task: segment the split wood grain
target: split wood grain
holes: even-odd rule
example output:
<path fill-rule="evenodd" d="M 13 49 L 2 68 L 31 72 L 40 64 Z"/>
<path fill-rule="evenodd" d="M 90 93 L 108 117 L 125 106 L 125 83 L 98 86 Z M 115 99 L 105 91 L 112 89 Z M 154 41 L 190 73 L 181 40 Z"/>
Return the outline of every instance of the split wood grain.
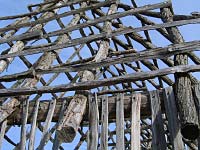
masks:
<path fill-rule="evenodd" d="M 124 104 L 124 94 L 119 94 L 117 95 L 116 104 L 116 150 L 123 150 L 125 149 L 124 136 L 124 106 L 123 108 Z"/>
<path fill-rule="evenodd" d="M 140 123 L 140 115 L 141 99 L 141 94 L 139 93 L 137 94 L 133 94 L 131 97 L 131 103 L 132 101 L 131 108 L 131 150 L 137 150 L 141 149 L 140 144 L 140 128 L 141 130 Z"/>
<path fill-rule="evenodd" d="M 94 97 L 90 96 L 89 96 L 88 100 L 89 102 L 89 143 L 88 150 L 93 150 L 98 148 L 98 143 L 99 127 L 99 112 L 98 107 L 97 94 L 95 94 Z"/>
<path fill-rule="evenodd" d="M 156 91 L 152 91 L 150 92 L 149 92 L 151 103 L 152 119 L 152 148 L 155 150 L 165 150 L 167 149 L 166 138 L 165 140 L 164 123 L 162 118 L 161 105 L 160 99 L 159 97 L 159 93 Z"/>
<path fill-rule="evenodd" d="M 100 149 L 103 150 L 107 150 L 108 148 L 108 118 L 109 114 L 108 107 L 108 96 L 103 96 L 101 100 L 102 100 L 102 107 L 101 122 L 101 138 Z"/>
<path fill-rule="evenodd" d="M 163 93 L 164 99 L 165 111 L 167 116 L 169 129 L 170 138 L 172 145 L 173 149 L 176 150 L 184 149 L 184 144 L 182 140 L 182 136 L 180 130 L 180 124 L 178 116 L 177 108 L 175 100 L 175 96 L 172 87 L 169 87 L 163 90 Z"/>

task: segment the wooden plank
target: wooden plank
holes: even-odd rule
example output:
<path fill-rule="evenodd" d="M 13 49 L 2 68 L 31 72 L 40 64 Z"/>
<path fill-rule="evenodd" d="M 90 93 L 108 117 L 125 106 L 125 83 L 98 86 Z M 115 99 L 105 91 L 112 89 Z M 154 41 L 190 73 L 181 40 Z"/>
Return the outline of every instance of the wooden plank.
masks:
<path fill-rule="evenodd" d="M 150 49 L 141 51 L 136 53 L 137 52 L 132 49 L 131 48 L 132 53 L 116 57 L 107 58 L 99 62 L 94 62 L 90 63 L 89 64 L 87 60 L 84 64 L 83 62 L 76 64 L 73 63 L 75 62 L 52 66 L 50 68 L 42 70 L 40 69 L 30 69 L 27 71 L 22 72 L 9 75 L 5 75 L 0 77 L 0 82 L 8 82 L 18 80 L 20 79 L 30 77 L 28 78 L 33 78 L 35 74 L 39 75 L 40 74 L 57 73 L 64 72 L 71 72 L 82 71 L 88 69 L 92 69 L 97 68 L 104 67 L 116 64 L 132 62 L 133 61 L 141 61 L 147 59 L 161 59 L 169 57 L 178 54 L 190 52 L 200 48 L 200 41 L 190 41 L 192 42 L 187 42 L 179 44 L 170 45 L 166 47 Z M 91 61 L 94 57 L 90 57 Z"/>
<path fill-rule="evenodd" d="M 30 138 L 29 139 L 28 150 L 34 150 L 35 137 L 37 122 L 38 110 L 40 101 L 39 100 L 40 95 L 38 96 L 36 96 L 36 100 L 34 106 L 33 113 L 33 117 L 31 125 Z"/>
<path fill-rule="evenodd" d="M 172 87 L 169 87 L 163 90 L 163 92 L 165 109 L 168 121 L 169 130 L 170 136 L 170 140 L 171 138 L 172 143 L 171 143 L 174 150 L 180 150 L 184 149 L 184 144 L 182 140 L 182 136 L 180 130 L 180 125 L 178 117 L 178 114 L 176 106 L 174 92 Z"/>
<path fill-rule="evenodd" d="M 47 143 L 47 138 L 48 138 L 47 136 L 48 132 L 52 119 L 56 104 L 56 99 L 55 99 L 53 100 L 52 100 L 50 104 L 49 109 L 45 123 L 43 130 L 42 138 L 38 147 L 37 150 L 43 150 L 44 147 Z"/>
<path fill-rule="evenodd" d="M 66 107 L 66 100 L 63 100 L 62 102 L 62 106 L 59 112 L 59 118 L 57 122 L 57 126 L 59 126 L 60 125 L 65 111 Z M 55 150 L 57 150 L 61 144 L 62 142 L 58 137 L 58 135 L 56 131 L 55 135 L 52 149 Z M 55 114 L 56 109 L 54 112 Z"/>
<path fill-rule="evenodd" d="M 24 102 L 23 100 L 22 107 L 23 112 L 22 110 L 22 117 L 23 115 L 22 119 L 21 134 L 20 140 L 21 140 L 20 144 L 20 148 L 21 150 L 25 150 L 26 148 L 26 139 L 27 141 L 26 136 L 27 136 L 26 131 L 26 127 L 28 116 L 29 101 L 27 98 Z"/>
<path fill-rule="evenodd" d="M 150 93 L 149 91 L 151 103 L 152 117 L 152 146 L 154 150 L 166 150 L 167 147 L 165 137 L 163 121 L 162 116 L 161 108 L 161 104 L 159 96 L 159 93 L 156 91 L 151 91 Z"/>
<path fill-rule="evenodd" d="M 116 150 L 123 150 L 125 149 L 124 138 L 124 106 L 123 108 L 124 104 L 124 94 L 118 94 L 116 101 Z"/>
<path fill-rule="evenodd" d="M 86 11 L 92 9 L 98 8 L 106 5 L 110 3 L 112 1 L 106 1 L 104 2 L 103 2 L 95 4 L 91 4 L 90 6 L 83 8 L 82 8 L 75 10 L 71 10 L 71 11 L 56 15 L 57 16 L 53 16 L 45 19 L 33 21 L 27 23 L 19 24 L 21 25 L 10 26 L 2 28 L 0 28 L 0 32 L 5 32 L 13 29 L 17 29 L 22 27 L 33 26 L 39 24 L 45 23 L 55 19 L 58 18 L 66 17 L 67 16 L 77 14 L 81 12 Z M 160 8 L 166 7 L 171 5 L 171 2 L 167 1 L 168 2 L 164 2 L 151 5 L 144 6 L 140 8 L 133 9 L 134 13 L 142 12 L 142 11 L 155 9 Z"/>
<path fill-rule="evenodd" d="M 0 150 L 2 150 L 2 145 L 4 138 L 4 137 L 6 130 L 7 124 L 7 120 L 6 120 L 4 121 L 3 121 L 0 127 Z"/>
<path fill-rule="evenodd" d="M 94 97 L 89 96 L 89 124 L 89 141 L 88 150 L 93 150 L 98 148 L 98 141 L 99 129 L 98 124 L 99 126 L 99 113 L 98 106 L 97 95 L 96 92 Z"/>
<path fill-rule="evenodd" d="M 131 100 L 132 102 L 131 109 L 132 107 L 131 112 L 131 150 L 139 150 L 140 148 L 140 114 L 141 98 L 141 94 L 139 93 L 137 94 L 132 95 Z"/>
<path fill-rule="evenodd" d="M 87 90 L 98 87 L 112 85 L 125 82 L 125 83 L 130 82 L 141 80 L 145 80 L 150 79 L 157 77 L 159 77 L 170 74 L 178 73 L 191 72 L 195 72 L 200 71 L 200 65 L 179 65 L 181 66 L 170 67 L 163 69 L 150 71 L 144 72 L 137 72 L 132 74 L 119 76 L 120 77 L 114 77 L 106 79 L 99 80 L 95 80 L 82 82 L 76 83 L 64 84 L 56 86 L 46 86 L 34 88 L 25 88 L 5 89 L 0 89 L 0 96 L 2 97 L 6 97 L 22 95 L 27 95 L 41 93 L 52 93 L 69 91 L 78 90 Z M 0 116 L 0 120 L 1 122 L 1 118 Z"/>
<path fill-rule="evenodd" d="M 107 150 L 108 148 L 108 114 L 109 116 L 108 107 L 108 96 L 103 96 L 102 99 L 102 110 L 101 123 L 102 121 L 101 128 L 101 140 L 100 149 L 103 150 Z"/>
<path fill-rule="evenodd" d="M 152 25 L 136 28 L 128 27 L 120 28 L 108 34 L 109 33 L 103 32 L 99 34 L 93 35 L 92 35 L 85 37 L 74 39 L 73 39 L 69 42 L 68 42 L 61 44 L 54 45 L 48 46 L 49 44 L 41 48 L 34 48 L 19 52 L 19 51 L 14 53 L 2 55 L 0 56 L 0 60 L 7 58 L 19 56 L 23 56 L 40 53 L 45 52 L 47 52 L 59 49 L 75 46 L 77 45 L 86 43 L 105 38 L 112 38 L 112 37 L 130 33 L 156 29 L 165 28 L 184 25 L 187 24 L 195 24 L 200 23 L 200 18 L 196 19 L 186 20 L 181 21 L 177 21 L 172 24 L 173 23 L 165 23 L 156 25 Z M 43 37 L 46 38 L 48 37 Z"/>

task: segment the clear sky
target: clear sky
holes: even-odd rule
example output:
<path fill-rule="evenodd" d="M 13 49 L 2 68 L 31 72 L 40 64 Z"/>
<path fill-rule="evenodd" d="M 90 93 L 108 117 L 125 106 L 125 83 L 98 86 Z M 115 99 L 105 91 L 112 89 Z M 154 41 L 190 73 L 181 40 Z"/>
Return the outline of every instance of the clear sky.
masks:
<path fill-rule="evenodd" d="M 0 16 L 14 15 L 17 14 L 28 12 L 27 5 L 41 2 L 41 0 L 0 0 Z M 190 12 L 199 11 L 200 13 L 200 0 L 172 0 L 174 10 L 175 14 L 190 14 Z M 199 24 L 197 25 L 190 25 L 179 27 L 186 41 L 199 40 L 200 40 L 200 26 Z M 21 129 L 17 127 L 12 129 L 12 130 L 8 132 L 8 136 L 12 138 L 16 143 L 19 142 L 19 129 Z M 141 6 L 147 4 L 151 4 L 159 2 L 163 2 L 160 0 L 136 0 L 140 7 Z M 162 41 L 158 38 L 154 37 L 152 37 L 155 42 L 161 45 L 161 46 L 167 44 L 165 43 L 161 43 L 164 41 Z M 12 149 L 9 144 L 6 141 L 3 146 L 3 150 L 8 150 Z M 1 28 L 7 24 L 11 23 L 13 21 L 0 21 L 0 28 Z M 72 150 L 74 147 L 74 145 L 70 146 L 70 144 L 66 144 L 62 146 L 65 146 L 67 150 Z M 0 52 L 6 49 L 6 47 L 2 46 L 0 46 Z M 49 145 L 45 148 L 48 150 L 51 149 L 51 144 L 47 144 Z M 38 144 L 37 139 L 41 135 L 39 132 L 36 137 L 36 141 Z M 74 139 L 79 141 L 79 138 Z M 127 0 L 123 0 L 121 1 L 125 1 Z M 199 76 L 199 74 L 196 75 Z M 87 147 L 83 148 L 84 149 Z"/>

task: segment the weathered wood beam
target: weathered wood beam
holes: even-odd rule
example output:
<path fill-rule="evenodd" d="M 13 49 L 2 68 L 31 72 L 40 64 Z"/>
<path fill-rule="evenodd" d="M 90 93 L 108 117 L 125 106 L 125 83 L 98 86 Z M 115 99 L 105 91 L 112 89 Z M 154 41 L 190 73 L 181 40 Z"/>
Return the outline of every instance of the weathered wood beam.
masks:
<path fill-rule="evenodd" d="M 44 47 L 40 48 L 32 48 L 28 50 L 19 52 L 17 52 L 10 54 L 0 55 L 0 59 L 2 59 L 19 56 L 35 54 L 45 52 L 51 51 L 63 48 L 70 47 L 81 44 L 105 38 L 111 38 L 114 36 L 118 36 L 122 34 L 126 34 L 130 33 L 156 29 L 162 28 L 166 28 L 170 27 L 179 26 L 187 24 L 195 24 L 200 22 L 200 18 L 196 19 L 188 20 L 177 21 L 172 23 L 166 23 L 153 25 L 149 25 L 142 27 L 136 28 L 128 27 L 119 29 L 112 32 L 108 34 L 109 33 L 103 32 L 101 33 L 96 35 L 92 35 L 84 38 L 80 38 L 74 39 L 69 42 L 61 44 L 54 45 L 52 46 L 44 45 Z"/>
<path fill-rule="evenodd" d="M 162 59 L 175 55 L 183 53 L 188 53 L 195 50 L 200 50 L 200 41 L 194 41 L 190 42 L 186 42 L 184 43 L 171 45 L 163 48 L 159 48 L 151 49 L 146 50 L 135 53 L 135 51 L 129 50 L 132 51 L 132 55 L 131 53 L 121 56 L 111 58 L 107 58 L 103 60 L 100 62 L 85 62 L 87 63 L 74 64 L 74 62 L 59 65 L 50 67 L 50 68 L 42 70 L 40 69 L 31 69 L 27 71 L 10 75 L 7 75 L 0 77 L 0 82 L 8 82 L 18 80 L 23 78 L 27 78 L 28 77 L 33 79 L 34 75 L 53 73 L 69 72 L 73 72 L 82 71 L 88 69 L 93 70 L 91 69 L 97 68 L 104 67 L 116 64 L 133 62 L 149 59 Z"/>
<path fill-rule="evenodd" d="M 116 1 L 115 0 L 113 1 L 106 1 L 99 3 L 96 4 L 92 4 L 86 7 L 82 8 L 69 11 L 64 13 L 49 17 L 50 18 L 41 19 L 34 21 L 29 22 L 20 24 L 13 26 L 9 26 L 2 28 L 0 28 L 0 32 L 5 32 L 10 30 L 14 30 L 24 27 L 35 26 L 35 25 L 44 23 L 60 18 L 72 15 L 78 14 L 80 13 L 88 10 L 97 8 L 102 7 L 104 6 L 112 3 Z M 164 3 L 160 4 L 161 6 L 165 4 L 162 4 Z M 160 8 L 162 7 L 158 7 L 156 8 Z M 166 4 L 165 6 L 167 6 Z"/>
<path fill-rule="evenodd" d="M 163 97 L 164 101 L 165 111 L 167 117 L 168 123 L 168 127 L 170 135 L 169 134 L 171 142 L 171 143 L 174 150 L 177 150 L 184 149 L 184 143 L 183 143 L 181 134 L 180 129 L 180 123 L 178 117 L 178 112 L 176 107 L 176 103 L 174 94 L 173 89 L 172 87 L 169 87 L 163 90 Z"/>
<path fill-rule="evenodd" d="M 42 36 L 43 35 L 41 30 L 37 30 L 39 31 L 36 31 L 25 33 L 19 35 L 15 35 L 11 37 L 7 38 L 1 38 L 0 40 L 0 44 L 5 43 L 7 43 L 13 41 L 21 41 L 21 40 L 25 41 L 37 39 L 39 38 L 39 40 Z"/>
<path fill-rule="evenodd" d="M 184 138 L 192 140 L 195 140 L 199 135 L 199 130 L 198 115 L 196 110 L 193 96 L 191 86 L 191 80 L 189 74 L 185 73 L 180 73 L 176 72 L 175 75 L 175 90 L 176 95 L 175 95 L 178 106 L 180 119 L 181 121 L 181 132 Z M 180 32 L 177 27 L 171 27 L 166 29 L 171 36 L 173 40 L 173 43 L 181 43 L 185 42 Z M 171 8 L 162 8 L 161 10 L 161 14 L 163 22 L 173 23 L 173 14 L 170 9 Z M 181 55 L 176 55 L 174 58 L 175 65 L 187 65 L 188 63 L 188 58 L 187 54 L 179 54 Z"/>
<path fill-rule="evenodd" d="M 164 122 L 162 117 L 161 104 L 159 92 L 156 90 L 157 91 L 153 91 L 149 92 L 150 96 L 151 105 L 152 119 L 152 148 L 156 150 L 165 150 L 167 147 L 165 136 L 164 129 Z"/>
<path fill-rule="evenodd" d="M 35 67 L 37 68 L 44 69 L 49 67 L 53 62 L 56 58 L 56 53 L 59 53 L 60 51 L 61 50 L 57 50 L 53 53 L 44 53 L 34 64 Z M 1 122 L 7 118 L 14 110 L 15 112 L 16 107 L 20 104 L 19 100 L 16 98 L 12 98 L 12 99 L 2 106 L 0 106 L 1 118 L 0 117 Z M 27 87 L 31 87 L 35 86 L 41 77 L 42 76 L 37 76 L 36 78 L 30 79 L 32 78 L 28 78 L 22 83 L 24 84 L 20 83 L 16 85 L 18 86 Z M 60 36 L 57 38 L 55 43 L 61 44 L 64 43 L 70 39 L 70 37 L 68 35 L 64 34 L 61 36 Z M 76 24 L 77 24 L 80 19 L 80 15 L 78 14 L 74 16 L 74 17 L 68 25 L 69 26 Z M 4 112 L 4 108 L 8 108 L 8 107 L 10 108 L 9 111 Z M 49 14 L 47 12 L 46 16 L 47 15 L 46 17 L 51 14 L 55 14 L 53 12 Z M 28 98 L 27 96 L 23 96 L 24 98 Z M 43 16 L 45 16 L 44 14 Z"/>
<path fill-rule="evenodd" d="M 87 91 L 82 91 L 84 90 L 80 91 L 77 91 L 75 94 L 74 98 L 69 105 L 69 108 L 63 118 L 63 124 L 60 126 L 59 126 L 57 130 L 59 140 L 60 139 L 64 142 L 69 142 L 73 140 L 75 138 L 77 130 L 80 125 L 83 115 L 86 109 L 87 97 L 83 94 Z M 101 61 L 101 60 L 106 58 L 108 54 L 109 46 L 109 39 L 105 38 L 107 39 L 102 40 L 99 45 L 99 49 L 93 61 L 96 62 Z M 85 70 L 81 73 L 80 78 L 80 82 L 84 82 L 94 80 L 96 75 L 95 73 L 94 73 L 90 70 Z M 115 3 L 111 5 L 107 13 L 107 16 L 116 12 L 118 8 L 118 1 L 115 1 Z M 105 22 L 103 28 L 104 26 L 104 30 L 102 30 L 108 34 L 112 32 L 111 23 L 109 22 Z M 62 135 L 63 132 L 69 135 L 68 137 Z M 80 97 L 81 97 L 81 99 L 77 99 Z M 95 70 L 98 72 L 98 69 Z M 75 111 L 78 110 L 80 111 Z"/>
<path fill-rule="evenodd" d="M 89 116 L 88 114 L 89 122 L 89 135 L 88 139 L 89 137 L 88 146 L 88 150 L 98 149 L 98 145 L 99 125 L 99 115 L 98 104 L 97 95 L 96 92 L 94 96 L 89 95 L 88 104 L 89 102 Z"/>
<path fill-rule="evenodd" d="M 56 9 L 68 6 L 82 2 L 86 1 L 84 0 L 75 0 L 71 1 L 65 2 L 64 3 L 57 6 L 58 5 L 55 5 L 49 8 L 47 6 L 47 8 L 36 11 L 31 12 L 17 15 L 11 16 L 6 16 L 0 17 L 0 20 L 6 20 L 20 18 L 25 17 L 29 17 L 37 15 L 41 13 L 43 13 L 54 10 L 55 9 Z M 44 5 L 52 3 L 58 3 L 59 1 L 59 0 L 52 2 L 46 2 L 43 4 L 42 5 Z M 39 5 L 34 5 L 34 6 L 38 6 Z M 60 0 L 60 1 L 61 3 L 62 1 Z M 41 7 L 41 3 L 40 5 Z M 30 5 L 29 6 L 30 8 Z"/>
<path fill-rule="evenodd" d="M 120 76 L 107 79 L 98 80 L 88 81 L 82 81 L 84 82 L 66 84 L 55 86 L 47 86 L 31 88 L 26 88 L 6 89 L 0 89 L 0 96 L 2 97 L 6 97 L 24 95 L 39 94 L 46 93 L 50 93 L 67 91 L 82 90 L 86 90 L 96 88 L 101 86 L 105 86 L 112 85 L 124 82 L 131 82 L 141 80 L 151 79 L 153 78 L 162 76 L 170 74 L 179 73 L 183 73 L 200 71 L 200 65 L 181 65 L 179 66 L 171 67 L 163 69 L 153 71 L 143 72 L 137 72 L 132 74 Z"/>
<path fill-rule="evenodd" d="M 37 122 L 44 122 L 46 119 L 47 114 L 49 110 L 50 109 L 48 109 L 51 102 L 50 100 L 41 100 L 39 106 L 37 120 Z M 150 116 L 151 112 L 149 96 L 145 94 L 142 94 L 141 97 L 141 105 L 140 110 L 141 108 L 141 114 L 142 118 L 144 118 Z M 57 100 L 57 101 L 53 115 L 52 122 L 56 122 L 58 121 L 62 106 L 63 103 L 66 99 L 67 103 L 66 105 L 68 109 L 68 106 L 73 97 L 65 97 L 67 98 L 62 98 Z M 116 96 L 109 96 L 108 99 L 108 105 L 109 121 L 111 121 L 114 119 L 116 119 Z M 20 125 L 21 123 L 21 117 L 22 119 L 21 113 L 22 109 L 16 109 L 16 111 L 12 113 L 13 114 L 8 117 L 8 125 Z M 124 98 L 124 110 L 125 118 L 130 118 L 131 114 L 131 95 L 125 95 Z M 28 119 L 27 123 L 31 123 L 32 121 L 32 117 L 34 113 L 35 101 L 31 101 L 29 105 L 29 108 Z M 102 101 L 102 97 L 100 96 L 98 96 L 98 104 L 99 114 L 103 113 L 102 112 L 102 108 L 101 105 Z M 87 108 L 85 113 L 84 114 L 83 121 L 84 125 L 86 122 L 88 125 L 88 118 L 89 108 L 88 110 Z M 163 101 L 162 97 L 162 93 L 160 93 L 161 101 Z M 101 116 L 100 119 L 101 121 Z M 88 104 L 87 107 L 88 108 Z"/>

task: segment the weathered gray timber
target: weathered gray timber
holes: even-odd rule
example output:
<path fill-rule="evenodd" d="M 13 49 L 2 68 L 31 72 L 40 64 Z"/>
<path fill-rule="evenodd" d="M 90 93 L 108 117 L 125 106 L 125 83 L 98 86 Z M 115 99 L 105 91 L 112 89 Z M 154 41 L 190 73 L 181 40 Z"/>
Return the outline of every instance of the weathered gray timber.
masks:
<path fill-rule="evenodd" d="M 108 148 L 108 140 L 107 142 L 108 136 L 108 117 L 109 119 L 108 115 L 109 117 L 108 104 L 108 96 L 103 96 L 102 99 L 102 108 L 101 123 L 101 134 L 100 139 L 101 137 L 101 142 L 100 144 L 101 150 L 107 150 Z"/>
<path fill-rule="evenodd" d="M 156 150 L 166 150 L 167 146 L 165 137 L 164 128 L 164 122 L 162 117 L 161 106 L 161 102 L 159 97 L 159 93 L 156 91 L 151 91 L 149 94 L 151 102 L 152 119 L 152 139 L 152 148 Z"/>
<path fill-rule="evenodd" d="M 94 88 L 101 86 L 104 86 L 116 84 L 124 82 L 131 82 L 139 80 L 144 80 L 162 76 L 170 74 L 178 73 L 182 73 L 195 72 L 200 70 L 200 65 L 179 65 L 181 66 L 170 67 L 163 69 L 153 71 L 143 72 L 137 72 L 132 74 L 115 77 L 109 79 L 97 80 L 80 82 L 80 83 L 65 84 L 57 86 L 45 86 L 38 88 L 28 88 L 4 89 L 0 89 L 0 95 L 1 97 L 16 96 L 26 94 L 35 94 L 40 93 L 38 94 L 46 93 L 61 92 L 65 91 L 82 90 L 86 90 Z"/>
<path fill-rule="evenodd" d="M 200 88 L 199 84 L 200 78 L 200 39 L 196 36 L 200 32 L 197 27 L 200 22 L 200 12 L 193 11 L 189 14 L 177 14 L 173 10 L 172 2 L 168 0 L 160 3 L 148 4 L 144 2 L 136 3 L 140 0 L 46 0 L 42 2 L 28 5 L 29 12 L 14 15 L 0 16 L 1 23 L 0 32 L 0 115 L 0 149 L 29 150 L 41 150 L 45 149 L 62 150 L 69 149 L 80 150 L 84 149 L 93 150 L 123 150 L 128 149 L 132 150 L 163 149 L 188 149 L 197 150 L 200 146 L 199 129 L 200 115 L 199 110 Z M 182 35 L 178 28 L 180 26 L 183 32 L 188 26 L 193 28 L 186 31 L 195 34 Z M 178 7 L 184 7 L 180 1 Z M 184 37 L 191 40 L 184 41 Z M 1 26 L 6 22 L 7 26 Z"/>
<path fill-rule="evenodd" d="M 180 131 L 180 123 L 178 118 L 178 114 L 176 106 L 175 98 L 173 90 L 173 88 L 171 87 L 164 89 L 163 93 L 165 109 L 168 120 L 168 124 L 170 132 L 170 137 L 173 149 L 176 150 L 184 149 L 184 144 L 182 140 L 182 137 Z"/>
<path fill-rule="evenodd" d="M 71 139 L 69 139 L 65 137 L 58 137 L 61 139 L 66 142 L 71 141 L 73 140 L 76 135 L 76 131 L 77 131 L 84 114 L 86 107 L 87 97 L 83 94 L 79 94 L 79 91 L 78 91 L 72 100 L 69 105 L 69 109 L 67 112 L 65 117 L 63 117 L 63 125 L 59 127 L 58 133 L 59 132 L 64 132 L 68 133 L 68 134 Z M 100 42 L 98 53 L 96 55 L 93 61 L 97 62 L 102 60 L 106 58 L 108 54 L 109 46 L 109 39 L 105 39 Z M 90 70 L 85 70 L 81 73 L 80 78 L 80 82 L 82 82 L 94 80 L 96 75 Z M 117 11 L 118 5 L 117 0 L 116 3 L 112 4 L 109 9 L 108 11 L 108 15 L 115 13 Z M 110 22 L 105 22 L 104 25 L 104 30 L 108 33 L 110 33 L 112 31 Z M 83 93 L 86 91 L 80 91 Z M 78 109 L 79 111 L 77 112 L 76 110 Z M 98 68 L 96 71 L 98 72 Z M 78 96 L 77 98 L 76 100 L 76 96 Z M 78 98 L 81 97 L 81 99 Z"/>
<path fill-rule="evenodd" d="M 140 115 L 141 99 L 141 94 L 139 93 L 140 94 L 136 94 L 131 97 L 132 102 L 131 107 L 131 150 L 141 149 L 140 148 Z"/>
<path fill-rule="evenodd" d="M 124 106 L 123 108 L 124 104 L 124 95 L 122 94 L 118 94 L 116 100 L 116 150 L 123 150 L 125 149 L 124 138 Z"/>
<path fill-rule="evenodd" d="M 98 144 L 99 130 L 99 114 L 98 105 L 97 94 L 95 93 L 96 94 L 92 97 L 90 98 L 89 96 L 89 137 L 88 150 L 98 149 L 96 148 L 98 148 Z"/>
<path fill-rule="evenodd" d="M 176 100 L 178 104 L 179 111 L 179 115 L 181 120 L 181 132 L 184 138 L 192 140 L 196 139 L 199 135 L 199 128 L 198 117 L 197 112 L 195 108 L 194 99 L 192 93 L 191 84 L 191 80 L 188 74 L 186 73 L 176 73 L 175 76 L 175 81 L 176 79 L 175 86 Z M 173 40 L 173 43 L 181 43 L 185 42 L 177 27 L 169 27 L 171 28 L 167 28 L 168 33 L 172 36 Z M 162 8 L 161 11 L 163 22 L 172 22 L 173 20 L 173 15 L 169 8 Z M 175 55 L 175 65 L 187 65 L 188 63 L 188 58 L 187 54 L 181 54 L 179 55 Z"/>

